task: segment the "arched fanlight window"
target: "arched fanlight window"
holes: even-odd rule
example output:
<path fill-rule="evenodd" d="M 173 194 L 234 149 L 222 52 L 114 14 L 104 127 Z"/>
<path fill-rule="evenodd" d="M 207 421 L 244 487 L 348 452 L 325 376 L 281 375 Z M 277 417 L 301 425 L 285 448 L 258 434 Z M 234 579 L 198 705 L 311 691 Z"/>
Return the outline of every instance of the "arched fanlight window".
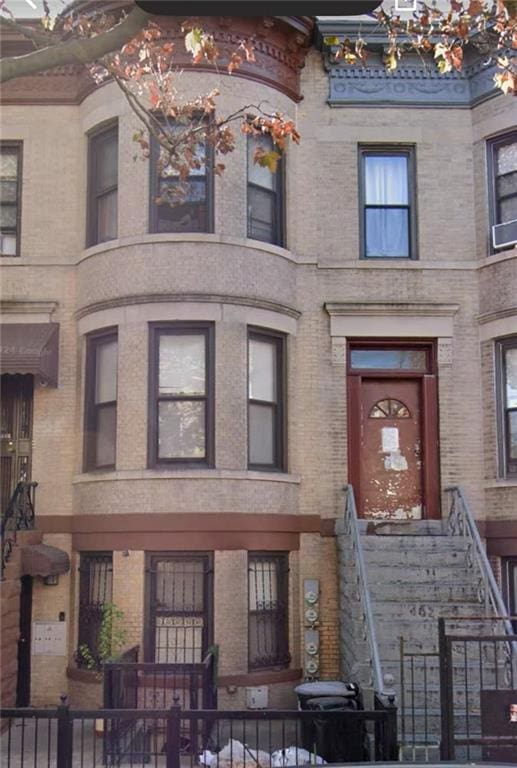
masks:
<path fill-rule="evenodd" d="M 370 418 L 410 418 L 411 415 L 407 407 L 401 402 L 395 399 L 385 399 L 377 402 L 372 408 L 369 415 Z"/>

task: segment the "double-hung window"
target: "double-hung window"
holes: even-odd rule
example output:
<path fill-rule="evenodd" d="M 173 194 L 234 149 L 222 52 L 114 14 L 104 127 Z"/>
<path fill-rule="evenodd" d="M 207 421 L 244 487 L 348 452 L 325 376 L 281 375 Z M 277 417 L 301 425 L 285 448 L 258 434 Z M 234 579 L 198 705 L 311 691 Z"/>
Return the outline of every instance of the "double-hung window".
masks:
<path fill-rule="evenodd" d="M 20 234 L 21 190 L 21 169 L 22 147 L 21 142 L 0 142 L 0 256 L 19 256 Z"/>
<path fill-rule="evenodd" d="M 285 353 L 285 337 L 280 334 L 257 329 L 249 329 L 248 336 L 248 464 L 251 469 L 268 470 L 284 470 L 286 465 L 285 412 L 285 377 L 284 373 Z"/>
<path fill-rule="evenodd" d="M 260 137 L 248 136 L 247 151 L 248 184 L 247 189 L 247 223 L 248 237 L 257 240 L 282 246 L 284 242 L 283 220 L 284 216 L 283 192 L 284 188 L 284 172 L 282 159 L 280 160 L 274 173 L 254 161 L 254 156 L 258 146 L 266 152 L 274 151 L 273 143 L 271 137 L 266 135 Z"/>
<path fill-rule="evenodd" d="M 150 465 L 178 463 L 211 466 L 213 462 L 214 422 L 213 408 L 214 376 L 213 323 L 185 323 L 151 325 L 150 347 L 150 406 L 149 461 Z"/>
<path fill-rule="evenodd" d="M 93 663 L 96 667 L 100 666 L 99 639 L 105 608 L 112 600 L 113 565 L 111 552 L 84 552 L 80 554 L 79 579 L 79 610 L 78 633 L 78 647 L 77 660 L 78 666 L 89 666 Z"/>
<path fill-rule="evenodd" d="M 413 147 L 403 148 L 378 148 L 360 147 L 360 157 L 361 209 L 360 214 L 362 250 L 362 256 L 366 258 L 416 258 L 416 216 L 414 172 L 414 151 Z"/>
<path fill-rule="evenodd" d="M 500 475 L 505 476 L 517 477 L 517 337 L 511 337 L 497 342 L 497 355 L 499 386 L 499 457 Z"/>
<path fill-rule="evenodd" d="M 248 574 L 249 612 L 248 621 L 249 643 L 249 671 L 268 668 L 288 667 L 290 663 L 288 629 L 288 555 L 281 553 L 250 553 L 248 557 Z"/>
<path fill-rule="evenodd" d="M 504 224 L 517 220 L 517 130 L 511 133 L 491 140 L 488 144 L 488 167 L 490 192 L 489 197 L 490 225 Z M 490 237 L 492 247 L 494 242 Z"/>
<path fill-rule="evenodd" d="M 116 461 L 117 390 L 117 376 L 118 342 L 116 329 L 92 334 L 87 338 L 85 390 L 86 399 L 85 418 L 85 470 L 114 469 Z"/>
<path fill-rule="evenodd" d="M 196 148 L 197 167 L 191 168 L 188 177 L 182 181 L 178 172 L 167 164 L 164 151 L 160 147 L 156 139 L 152 138 L 151 142 L 150 221 L 150 231 L 156 233 L 213 232 L 214 221 L 213 147 L 206 140 L 200 141 Z M 179 126 L 172 130 L 182 130 Z"/>
<path fill-rule="evenodd" d="M 89 137 L 88 158 L 88 197 L 87 246 L 92 246 L 96 244 L 115 239 L 118 232 L 118 125 L 112 125 L 96 132 Z"/>

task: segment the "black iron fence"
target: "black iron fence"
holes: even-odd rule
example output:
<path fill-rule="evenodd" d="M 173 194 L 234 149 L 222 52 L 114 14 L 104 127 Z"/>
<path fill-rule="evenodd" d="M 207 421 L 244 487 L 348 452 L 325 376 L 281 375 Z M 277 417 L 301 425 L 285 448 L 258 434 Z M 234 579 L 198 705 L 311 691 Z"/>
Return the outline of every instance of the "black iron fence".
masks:
<path fill-rule="evenodd" d="M 507 629 L 509 620 L 513 621 L 516 617 L 481 617 L 476 619 L 454 619 L 456 626 L 452 630 L 447 628 L 447 619 L 439 619 L 439 641 L 442 723 L 441 760 L 468 760 L 497 761 L 511 763 L 517 763 L 517 634 L 508 634 Z"/>
<path fill-rule="evenodd" d="M 2 728 L 0 743 L 3 768 L 98 768 L 105 766 L 149 766 L 164 768 L 193 768 L 198 764 L 219 768 L 279 768 L 289 765 L 303 765 L 314 754 L 329 762 L 385 761 L 396 760 L 396 708 L 391 706 L 373 711 L 356 710 L 315 712 L 294 710 L 270 711 L 182 710 L 177 704 L 169 709 L 73 710 L 63 703 L 55 709 L 0 709 Z M 121 723 L 125 723 L 124 739 L 120 739 Z"/>

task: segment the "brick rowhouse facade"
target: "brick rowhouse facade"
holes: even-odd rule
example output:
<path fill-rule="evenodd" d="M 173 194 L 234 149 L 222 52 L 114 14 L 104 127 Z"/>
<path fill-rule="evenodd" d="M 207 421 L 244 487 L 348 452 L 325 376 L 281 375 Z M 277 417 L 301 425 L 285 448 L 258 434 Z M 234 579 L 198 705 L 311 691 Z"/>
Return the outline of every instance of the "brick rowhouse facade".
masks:
<path fill-rule="evenodd" d="M 112 553 L 112 602 L 123 611 L 128 645 L 138 644 L 149 660 L 149 581 L 153 554 L 204 553 L 210 563 L 210 640 L 219 646 L 219 706 L 243 707 L 248 686 L 267 685 L 270 706 L 294 704 L 293 686 L 303 677 L 303 580 L 320 580 L 319 677 L 329 679 L 339 676 L 339 608 L 334 521 L 344 513 L 343 485 L 353 480 L 354 453 L 360 448 L 350 430 L 347 344 L 427 344 L 435 362 L 439 478 L 433 516 L 446 516 L 445 487 L 458 483 L 464 487 L 492 557 L 500 564 L 517 555 L 517 476 L 507 472 L 499 447 L 501 426 L 496 366 L 498 340 L 517 337 L 517 250 L 489 251 L 489 140 L 517 130 L 516 101 L 495 93 L 473 64 L 462 76 L 441 78 L 404 66 L 389 79 L 374 59 L 365 73 L 333 63 L 321 44 L 323 34 L 347 34 L 347 23 L 304 19 L 211 19 L 207 21 L 224 51 L 241 35 L 256 35 L 258 60 L 233 76 L 186 68 L 180 83 L 186 96 L 219 88 L 224 113 L 263 100 L 296 119 L 303 141 L 285 156 L 285 240 L 281 246 L 248 237 L 246 138 L 240 133 L 224 174 L 214 180 L 212 232 L 151 232 L 149 161 L 134 158 L 137 120 L 114 83 L 95 88 L 80 69 L 67 68 L 9 83 L 3 90 L 2 142 L 22 142 L 19 254 L 2 257 L 2 325 L 59 323 L 58 385 L 42 386 L 34 375 L 31 479 L 37 482 L 36 529 L 42 542 L 68 553 L 71 569 L 52 586 L 33 578 L 32 622 L 65 622 L 66 641 L 61 656 L 31 651 L 31 705 L 54 704 L 63 692 L 81 706 L 100 702 L 100 685 L 91 671 L 77 668 L 81 554 Z M 213 330 L 213 465 L 152 465 L 150 458 L 150 333 L 155 324 L 201 323 Z M 412 148 L 415 258 L 362 258 L 359 149 L 382 149 Z M 248 461 L 248 328 L 283 338 L 285 434 L 284 466 L 272 470 L 250 467 Z M 249 668 L 249 553 L 282 553 L 288 558 L 288 640 L 290 661 L 265 670 Z M 109 328 L 117 337 L 116 461 L 111 469 L 85 470 L 84 436 L 87 341 Z M 118 217 L 116 238 L 85 248 L 89 136 L 102 125 L 118 124 Z M 16 659 L 18 571 L 1 585 L 7 596 L 2 643 L 5 658 Z M 16 663 L 4 668 L 3 704 L 14 703 Z"/>

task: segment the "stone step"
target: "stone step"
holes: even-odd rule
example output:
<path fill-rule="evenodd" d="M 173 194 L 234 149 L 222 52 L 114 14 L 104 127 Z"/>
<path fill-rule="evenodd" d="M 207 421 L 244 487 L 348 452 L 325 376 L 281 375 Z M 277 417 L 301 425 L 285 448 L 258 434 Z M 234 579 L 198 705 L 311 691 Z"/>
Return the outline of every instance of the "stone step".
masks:
<path fill-rule="evenodd" d="M 378 617 L 384 620 L 390 620 L 394 622 L 415 620 L 415 626 L 422 619 L 437 619 L 443 616 L 452 617 L 462 617 L 475 616 L 479 609 L 479 605 L 470 601 L 451 603 L 436 601 L 412 601 L 406 600 L 378 601 L 374 598 L 372 602 L 372 610 L 374 617 Z M 412 637 L 411 634 L 404 637 Z"/>
<path fill-rule="evenodd" d="M 449 582 L 454 581 L 458 583 L 467 584 L 472 583 L 472 577 L 462 562 L 456 562 L 452 564 L 444 565 L 436 564 L 417 567 L 413 566 L 409 569 L 404 563 L 399 567 L 392 564 L 366 564 L 368 584 L 373 587 L 376 583 L 384 583 L 405 581 L 407 583 L 425 583 L 432 585 L 436 580 Z M 356 571 L 350 567 L 350 574 Z"/>
<path fill-rule="evenodd" d="M 376 601 L 383 601 L 387 602 L 404 600 L 415 601 L 422 599 L 428 602 L 470 602 L 476 605 L 477 599 L 477 589 L 475 585 L 467 584 L 457 581 L 439 581 L 430 588 L 427 582 L 409 583 L 399 580 L 394 580 L 382 583 L 376 583 L 371 592 L 371 600 Z"/>
<path fill-rule="evenodd" d="M 361 534 L 366 534 L 368 527 L 372 530 L 372 524 L 375 529 L 375 535 L 380 536 L 402 535 L 415 537 L 424 536 L 433 536 L 446 537 L 445 521 L 439 520 L 399 521 L 375 520 L 369 520 L 363 519 L 358 521 L 359 530 Z"/>
<path fill-rule="evenodd" d="M 361 537 L 361 544 L 363 552 L 376 550 L 391 551 L 410 550 L 417 550 L 421 552 L 446 551 L 466 551 L 468 545 L 462 538 L 448 537 L 426 536 L 414 536 L 410 540 L 405 536 L 371 536 L 365 535 Z"/>
<path fill-rule="evenodd" d="M 364 551 L 365 564 L 368 572 L 375 565 L 396 567 L 405 566 L 409 566 L 424 570 L 436 566 L 444 567 L 449 565 L 454 566 L 459 565 L 465 569 L 466 563 L 466 558 L 465 551 L 454 549 L 443 549 L 439 548 L 422 552 L 421 550 L 411 548 L 407 549 L 397 550 L 376 548 Z M 409 579 L 412 574 L 408 574 Z"/>

